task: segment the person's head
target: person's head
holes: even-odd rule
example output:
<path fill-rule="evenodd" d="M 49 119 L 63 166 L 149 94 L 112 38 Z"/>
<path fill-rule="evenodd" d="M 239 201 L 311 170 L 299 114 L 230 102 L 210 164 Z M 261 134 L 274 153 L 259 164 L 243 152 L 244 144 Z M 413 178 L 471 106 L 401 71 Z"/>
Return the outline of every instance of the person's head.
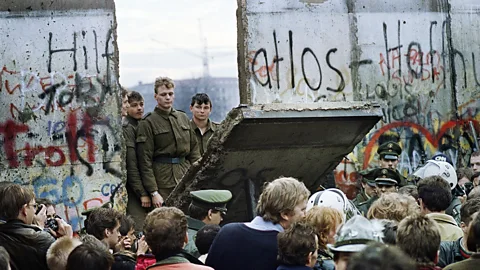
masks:
<path fill-rule="evenodd" d="M 419 208 L 417 203 L 411 196 L 395 193 L 388 193 L 384 194 L 372 204 L 367 214 L 367 218 L 372 219 L 384 219 L 393 220 L 399 222 L 409 215 L 415 214 L 419 212 Z"/>
<path fill-rule="evenodd" d="M 480 185 L 480 171 L 478 171 L 474 173 L 471 178 L 471 181 L 474 187 L 476 187 Z"/>
<path fill-rule="evenodd" d="M 480 252 L 480 216 L 478 212 L 473 215 L 473 219 L 469 226 L 467 237 L 467 248 L 469 251 L 476 252 Z"/>
<path fill-rule="evenodd" d="M 155 81 L 154 86 L 154 90 L 155 92 L 154 97 L 157 102 L 157 107 L 162 110 L 165 111 L 170 111 L 173 105 L 174 99 L 175 98 L 174 91 L 175 85 L 172 79 L 171 79 L 167 77 L 158 77 Z"/>
<path fill-rule="evenodd" d="M 83 243 L 75 248 L 70 254 L 67 261 L 66 270 L 83 270 L 87 269 L 110 270 L 112 265 L 114 261 L 113 257 L 103 244 Z"/>
<path fill-rule="evenodd" d="M 65 236 L 58 239 L 51 245 L 47 251 L 47 256 L 46 254 L 48 268 L 51 270 L 62 270 L 66 269 L 67 261 L 70 254 L 76 247 L 83 243 L 78 239 Z"/>
<path fill-rule="evenodd" d="M 480 198 L 475 198 L 473 199 L 467 200 L 462 206 L 460 210 L 460 214 L 461 222 L 460 226 L 464 233 L 465 238 L 468 232 L 468 228 L 472 220 L 475 213 L 480 211 Z"/>
<path fill-rule="evenodd" d="M 198 250 L 201 255 L 206 254 L 207 254 L 213 242 L 213 241 L 220 230 L 222 228 L 218 225 L 208 224 L 204 226 L 197 232 L 195 239 L 195 244 Z"/>
<path fill-rule="evenodd" d="M 55 218 L 57 214 L 56 213 L 55 205 L 50 199 L 46 198 L 36 198 L 36 202 L 38 206 L 42 205 L 43 204 L 46 208 L 46 212 L 47 218 Z"/>
<path fill-rule="evenodd" d="M 480 186 L 478 186 L 474 188 L 469 192 L 468 197 L 467 201 L 468 200 L 474 199 L 476 198 L 480 198 Z"/>
<path fill-rule="evenodd" d="M 418 201 L 418 187 L 415 185 L 407 185 L 398 189 L 398 193 L 401 194 L 408 195 L 415 199 L 415 201 Z"/>
<path fill-rule="evenodd" d="M 343 214 L 336 209 L 329 207 L 315 206 L 308 211 L 306 217 L 306 221 L 314 228 L 316 233 L 318 237 L 318 241 L 319 249 L 325 250 L 327 248 L 327 244 L 335 244 L 335 235 L 339 227 L 343 222 Z"/>
<path fill-rule="evenodd" d="M 275 224 L 279 224 L 286 229 L 294 222 L 304 217 L 306 213 L 306 208 L 307 200 L 310 194 L 310 192 L 303 183 L 294 178 L 288 177 L 281 177 L 273 181 L 265 184 L 262 194 L 260 196 L 256 211 L 257 209 L 257 215 L 261 217 L 266 221 L 270 221 Z"/>
<path fill-rule="evenodd" d="M 173 207 L 160 207 L 162 208 L 157 208 L 148 214 L 145 220 L 144 229 L 145 239 L 153 254 L 157 256 L 171 253 L 180 252 L 184 246 L 188 242 L 187 229 L 187 219 L 184 213 L 180 209 Z"/>
<path fill-rule="evenodd" d="M 466 183 L 470 182 L 472 180 L 470 180 L 474 173 L 472 168 L 460 168 L 456 170 L 458 181 L 458 185 L 463 187 L 465 184 Z"/>
<path fill-rule="evenodd" d="M 376 191 L 379 196 L 381 196 L 384 194 L 395 192 L 398 190 L 398 186 L 400 182 L 400 176 L 397 171 L 393 169 L 385 168 L 377 168 L 375 171 L 374 176 L 375 174 Z"/>
<path fill-rule="evenodd" d="M 473 152 L 470 158 L 470 165 L 474 172 L 480 172 L 480 151 L 475 151 L 477 152 Z"/>
<path fill-rule="evenodd" d="M 371 243 L 367 248 L 351 257 L 347 269 L 350 270 L 362 270 L 366 269 L 371 270 L 384 270 L 388 269 L 403 270 L 407 270 L 416 269 L 416 265 L 403 251 L 398 248 L 394 246 L 389 246 L 379 243 Z"/>
<path fill-rule="evenodd" d="M 206 224 L 212 224 L 216 225 L 220 224 L 227 212 L 226 204 L 230 201 L 232 197 L 232 193 L 228 190 L 199 190 L 190 192 L 192 200 L 190 204 L 188 209 L 188 213 L 190 217 L 195 219 L 200 220 Z"/>
<path fill-rule="evenodd" d="M 88 224 L 86 227 L 86 232 L 94 236 L 98 239 L 106 243 L 109 248 L 114 248 L 120 239 L 121 236 L 119 230 L 120 226 L 120 222 L 122 215 L 117 211 L 113 209 L 109 208 L 97 208 L 91 212 L 88 218 Z"/>
<path fill-rule="evenodd" d="M 398 223 L 396 221 L 390 220 L 380 220 L 384 227 L 383 232 L 383 239 L 382 237 L 383 243 L 390 245 L 396 245 L 396 236 L 398 227 Z"/>
<path fill-rule="evenodd" d="M 24 187 L 17 184 L 10 184 L 12 185 L 7 185 L 0 189 L 0 219 L 7 221 L 15 219 L 18 219 L 29 225 L 32 224 L 37 209 L 37 205 L 35 200 L 35 196 L 33 192 L 30 188 Z"/>
<path fill-rule="evenodd" d="M 131 91 L 128 95 L 128 100 L 129 106 L 127 110 L 128 115 L 133 118 L 139 120 L 142 118 L 144 111 L 144 101 L 143 97 L 139 92 L 135 91 Z"/>
<path fill-rule="evenodd" d="M 434 220 L 424 215 L 414 215 L 407 217 L 399 223 L 397 231 L 397 246 L 403 250 L 408 255 L 419 264 L 426 264 L 428 265 L 437 263 L 437 256 L 441 240 L 439 230 Z"/>
<path fill-rule="evenodd" d="M 361 185 L 365 193 L 370 197 L 376 195 L 376 190 L 375 177 L 374 175 L 375 169 L 368 169 L 366 170 L 361 171 L 358 173 L 362 176 L 361 179 Z"/>
<path fill-rule="evenodd" d="M 328 207 L 336 209 L 341 212 L 344 221 L 345 221 L 356 215 L 361 214 L 356 207 L 347 197 L 341 190 L 334 188 L 327 188 L 329 189 L 322 190 L 315 193 L 308 198 L 307 205 L 307 212 L 315 206 L 319 206 Z"/>
<path fill-rule="evenodd" d="M 379 158 L 380 168 L 385 168 L 395 170 L 397 166 L 399 161 L 399 157 L 402 151 L 401 147 L 395 142 L 386 142 L 379 146 L 377 153 L 379 154 Z"/>
<path fill-rule="evenodd" d="M 130 239 L 131 243 L 132 243 L 136 240 L 135 229 L 135 222 L 131 216 L 122 214 L 121 216 L 120 223 L 119 234 L 120 232 L 121 237 L 125 237 L 129 239 Z"/>
<path fill-rule="evenodd" d="M 281 264 L 295 266 L 307 266 L 313 268 L 317 260 L 318 254 L 318 238 L 313 227 L 304 221 L 302 222 L 296 222 L 284 231 L 279 233 L 277 236 L 278 248 L 278 252 L 277 261 Z"/>
<path fill-rule="evenodd" d="M 418 184 L 419 202 L 421 209 L 422 213 L 437 212 L 442 212 L 446 210 L 449 206 L 452 200 L 452 195 L 450 185 L 442 177 L 438 176 L 430 176 L 421 180 Z"/>
<path fill-rule="evenodd" d="M 122 87 L 121 94 L 121 98 L 122 102 L 121 113 L 122 117 L 125 116 L 127 116 L 127 111 L 129 107 L 128 96 L 128 90 L 123 88 Z"/>
<path fill-rule="evenodd" d="M 212 110 L 212 105 L 211 101 L 209 97 L 206 93 L 198 93 L 192 97 L 190 106 L 190 110 L 192 113 L 194 119 L 202 121 L 208 119 L 210 114 Z"/>
<path fill-rule="evenodd" d="M 10 257 L 8 253 L 4 247 L 0 246 L 0 270 L 9 270 L 11 269 L 10 264 Z"/>
<path fill-rule="evenodd" d="M 345 270 L 347 267 L 349 258 L 354 254 L 361 251 L 366 248 L 367 244 L 373 241 L 382 242 L 384 225 L 376 220 L 369 220 L 360 215 L 356 215 L 343 224 L 336 233 L 335 240 L 336 240 L 335 244 L 327 244 L 329 250 L 334 253 L 335 270 Z"/>

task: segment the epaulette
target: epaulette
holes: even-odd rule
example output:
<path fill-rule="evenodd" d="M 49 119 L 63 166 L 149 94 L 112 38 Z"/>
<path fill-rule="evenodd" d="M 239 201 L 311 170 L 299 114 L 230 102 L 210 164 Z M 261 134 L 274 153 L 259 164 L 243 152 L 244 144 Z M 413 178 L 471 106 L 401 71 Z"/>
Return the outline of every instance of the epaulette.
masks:
<path fill-rule="evenodd" d="M 146 119 L 147 117 L 151 115 L 152 112 L 149 112 L 143 116 L 142 119 Z"/>

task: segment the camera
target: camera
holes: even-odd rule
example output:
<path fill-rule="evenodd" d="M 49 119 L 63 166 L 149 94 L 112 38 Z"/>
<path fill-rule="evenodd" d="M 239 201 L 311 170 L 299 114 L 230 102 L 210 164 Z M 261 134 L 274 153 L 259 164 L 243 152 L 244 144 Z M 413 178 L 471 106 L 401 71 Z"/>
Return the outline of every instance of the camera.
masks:
<path fill-rule="evenodd" d="M 58 231 L 59 228 L 57 220 L 54 219 L 56 218 L 48 218 L 45 223 L 45 227 L 48 228 L 52 229 L 54 231 Z"/>

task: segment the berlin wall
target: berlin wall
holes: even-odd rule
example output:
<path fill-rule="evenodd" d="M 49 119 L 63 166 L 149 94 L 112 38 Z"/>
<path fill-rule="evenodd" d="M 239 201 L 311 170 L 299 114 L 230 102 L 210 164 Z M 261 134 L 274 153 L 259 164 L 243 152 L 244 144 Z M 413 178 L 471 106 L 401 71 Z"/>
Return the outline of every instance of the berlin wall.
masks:
<path fill-rule="evenodd" d="M 480 64 L 479 20 L 480 4 L 473 0 L 461 1 L 434 0 L 428 1 L 407 0 L 403 1 L 351 0 L 279 0 L 275 1 L 253 0 L 238 0 L 239 46 L 245 57 L 239 59 L 240 73 L 241 103 L 251 104 L 282 103 L 313 103 L 327 101 L 373 101 L 383 105 L 383 118 L 335 170 L 336 183 L 352 196 L 358 170 L 378 165 L 376 151 L 380 143 L 387 140 L 398 140 L 404 150 L 400 158 L 399 169 L 404 175 L 411 173 L 423 162 L 438 152 L 446 154 L 459 166 L 465 166 L 468 162 L 470 155 L 475 149 L 474 130 L 479 133 L 480 81 L 478 71 Z"/>
<path fill-rule="evenodd" d="M 5 1 L 0 5 L 0 166 L 0 181 L 11 182 L 32 186 L 37 197 L 51 199 L 57 206 L 57 212 L 77 230 L 84 226 L 81 212 L 109 201 L 111 194 L 123 182 L 122 149 L 118 79 L 118 50 L 116 44 L 116 26 L 113 0 L 105 1 Z"/>

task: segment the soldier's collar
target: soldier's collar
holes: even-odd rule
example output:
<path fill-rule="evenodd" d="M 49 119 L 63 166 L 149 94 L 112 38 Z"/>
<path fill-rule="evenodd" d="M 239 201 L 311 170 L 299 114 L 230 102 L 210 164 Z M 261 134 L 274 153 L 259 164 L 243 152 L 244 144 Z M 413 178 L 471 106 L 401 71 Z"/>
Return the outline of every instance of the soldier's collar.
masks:
<path fill-rule="evenodd" d="M 129 123 L 135 126 L 138 124 L 138 120 L 128 115 L 123 119 Z"/>
<path fill-rule="evenodd" d="M 177 111 L 173 108 L 171 108 L 170 112 L 167 112 L 157 107 L 156 106 L 154 111 L 160 115 L 166 118 L 167 118 L 171 115 L 175 117 L 176 119 L 177 117 Z"/>
<path fill-rule="evenodd" d="M 207 124 L 210 130 L 211 129 L 214 133 L 216 131 L 216 127 L 209 118 L 208 120 L 208 124 Z"/>

